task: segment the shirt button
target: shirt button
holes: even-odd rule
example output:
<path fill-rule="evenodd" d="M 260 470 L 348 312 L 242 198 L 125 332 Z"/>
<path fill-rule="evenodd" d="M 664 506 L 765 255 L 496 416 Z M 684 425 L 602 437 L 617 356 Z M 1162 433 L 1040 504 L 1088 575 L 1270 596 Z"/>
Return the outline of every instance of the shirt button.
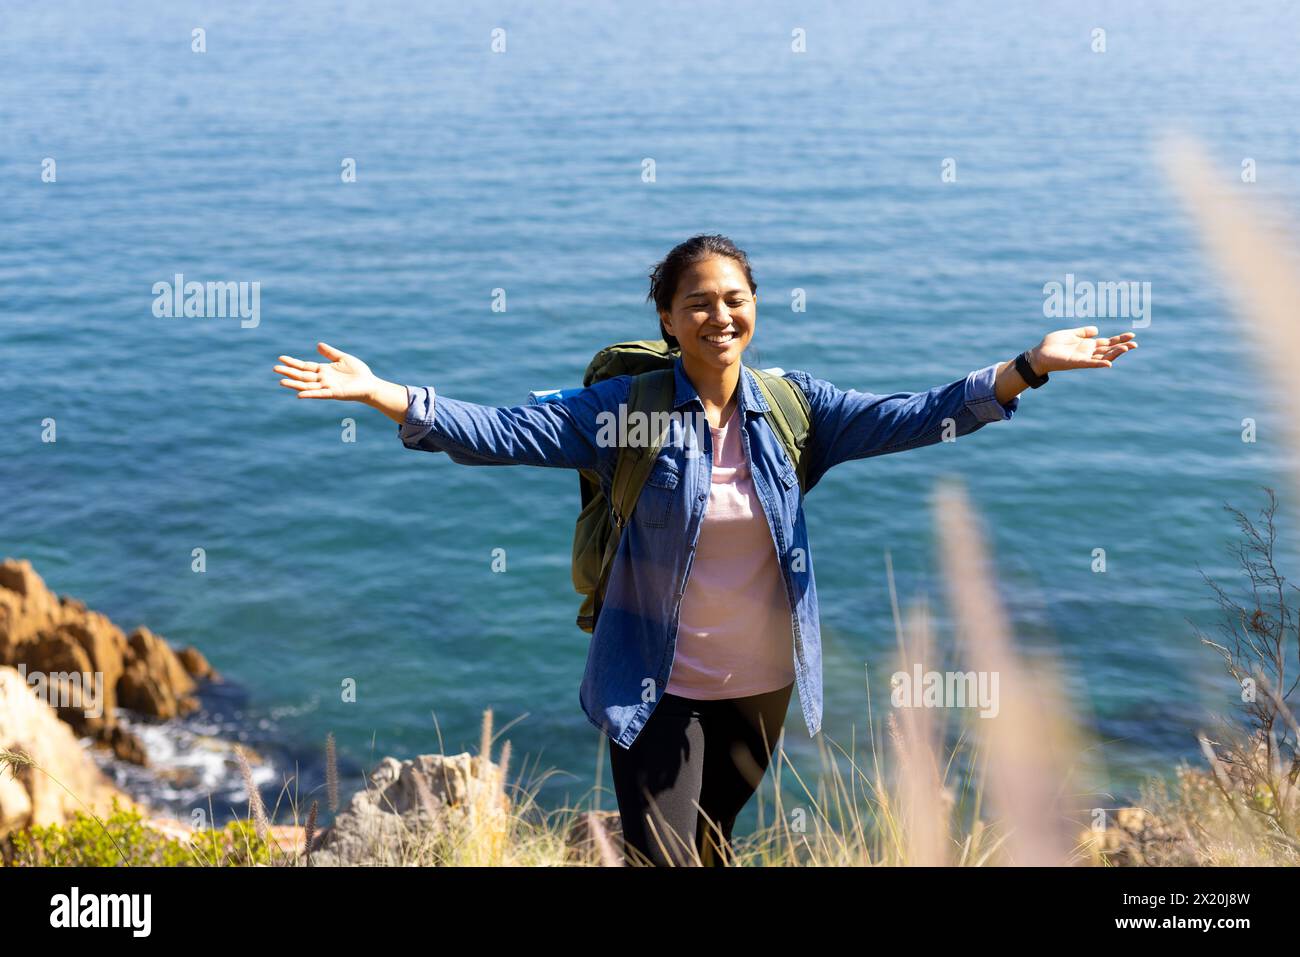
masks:
<path fill-rule="evenodd" d="M 706 500 L 707 496 L 707 494 L 705 493 L 701 493 L 698 497 L 699 500 L 702 501 Z"/>

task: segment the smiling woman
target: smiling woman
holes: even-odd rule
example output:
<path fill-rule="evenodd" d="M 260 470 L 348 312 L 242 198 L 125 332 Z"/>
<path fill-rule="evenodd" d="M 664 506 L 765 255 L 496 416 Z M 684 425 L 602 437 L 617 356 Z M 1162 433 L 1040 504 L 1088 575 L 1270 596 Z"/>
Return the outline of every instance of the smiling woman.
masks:
<path fill-rule="evenodd" d="M 694 372 L 702 373 L 705 367 L 724 368 L 734 364 L 753 338 L 756 323 L 757 289 L 747 255 L 728 238 L 720 235 L 698 235 L 677 246 L 652 270 L 648 298 L 656 304 L 663 338 L 671 347 L 680 349 L 689 375 Z M 722 415 L 729 412 L 728 397 L 699 392 L 711 427 L 717 427 Z M 737 380 L 732 376 L 730 396 Z"/>
<path fill-rule="evenodd" d="M 685 415 L 706 414 L 702 451 L 670 442 L 659 451 L 612 557 L 601 613 L 595 619 L 579 700 L 589 720 L 606 734 L 628 863 L 732 863 L 731 829 L 763 779 L 796 686 L 810 736 L 820 731 L 822 712 L 820 619 L 803 501 L 827 470 L 847 461 L 939 444 L 1013 417 L 1024 389 L 1040 387 L 1055 370 L 1106 367 L 1137 344 L 1132 333 L 1097 340 L 1095 327 L 1059 330 L 1013 359 L 994 363 L 923 392 L 880 395 L 843 388 L 799 370 L 761 377 L 741 361 L 757 327 L 757 292 L 747 255 L 724 236 L 695 236 L 670 251 L 650 274 L 650 289 L 671 364 L 671 409 Z M 370 404 L 399 424 L 398 435 L 406 448 L 445 453 L 458 464 L 561 466 L 599 475 L 608 498 L 620 450 L 599 438 L 603 421 L 623 415 L 639 375 L 615 375 L 544 403 L 494 408 L 434 393 L 432 386 L 404 386 L 377 378 L 362 360 L 319 342 L 329 364 L 280 356 L 281 383 L 305 398 L 345 399 Z M 771 418 L 775 407 L 801 410 L 808 428 L 796 463 Z"/>

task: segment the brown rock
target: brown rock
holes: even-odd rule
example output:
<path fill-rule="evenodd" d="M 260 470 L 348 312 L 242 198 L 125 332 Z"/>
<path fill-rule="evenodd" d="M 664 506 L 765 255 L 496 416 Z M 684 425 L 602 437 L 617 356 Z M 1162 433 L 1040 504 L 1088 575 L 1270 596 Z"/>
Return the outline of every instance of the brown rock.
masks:
<path fill-rule="evenodd" d="M 98 678 L 83 647 L 63 633 L 55 633 L 42 640 L 26 643 L 22 663 L 29 684 L 78 735 L 98 736 L 106 724 L 105 715 L 109 713 L 103 707 L 105 683 Z"/>
<path fill-rule="evenodd" d="M 118 699 L 122 707 L 164 719 L 174 718 L 180 714 L 179 701 L 170 686 L 149 670 L 148 665 L 142 660 L 130 662 L 118 686 Z"/>
<path fill-rule="evenodd" d="M 188 645 L 178 653 L 182 665 L 192 677 L 215 681 L 222 681 L 221 677 L 197 648 Z"/>
<path fill-rule="evenodd" d="M 185 694 L 194 691 L 197 686 L 189 674 L 176 651 L 163 639 L 144 626 L 138 626 L 128 637 L 129 654 L 130 660 L 143 659 L 148 663 L 151 671 L 164 677 L 178 693 Z"/>
<path fill-rule="evenodd" d="M 112 715 L 116 705 L 115 688 L 121 676 L 128 647 L 126 639 L 121 630 L 111 623 L 102 613 L 81 611 L 81 617 L 66 620 L 57 626 L 56 634 L 63 634 L 75 641 L 84 649 L 95 671 L 102 673 L 104 686 L 107 691 L 105 714 Z"/>
<path fill-rule="evenodd" d="M 119 705 L 162 719 L 190 713 L 198 707 L 196 677 L 206 678 L 217 674 L 197 649 L 187 649 L 181 656 L 161 637 L 141 626 L 127 637 L 106 615 L 86 608 L 83 601 L 52 594 L 28 561 L 7 560 L 0 564 L 0 664 L 25 664 L 29 672 L 82 672 L 83 685 L 102 688 L 101 715 L 85 715 L 85 709 L 60 708 L 60 714 L 78 732 L 122 749 L 122 740 L 108 735 L 116 723 L 115 710 Z M 135 745 L 124 750 L 135 752 Z"/>
<path fill-rule="evenodd" d="M 19 646 L 36 638 L 39 632 L 62 618 L 62 607 L 27 561 L 7 560 L 0 564 L 0 664 L 16 664 L 15 654 Z"/>
<path fill-rule="evenodd" d="M 163 639 L 144 626 L 139 626 L 128 637 L 129 652 L 127 668 L 142 661 L 147 672 L 165 688 L 167 694 L 179 707 L 171 714 L 156 713 L 160 717 L 170 717 L 177 713 L 185 713 L 183 699 L 191 697 L 197 689 L 197 684 L 183 665 L 179 656 Z"/>
<path fill-rule="evenodd" d="M 53 594 L 28 561 L 7 559 L 0 564 L 0 665 L 23 666 L 27 696 L 38 701 L 37 694 L 66 724 L 67 733 L 91 737 L 97 744 L 111 748 L 116 758 L 147 766 L 147 756 L 139 739 L 118 724 L 115 712 L 119 706 L 166 720 L 199 708 L 196 679 L 220 678 L 198 649 L 173 650 L 162 637 L 141 626 L 128 636 L 103 613 L 87 608 L 82 600 Z M 11 813 L 18 816 L 22 800 L 11 786 L 7 792 Z"/>
<path fill-rule="evenodd" d="M 429 753 L 404 762 L 390 756 L 383 758 L 363 789 L 355 793 L 330 827 L 323 831 L 313 848 L 313 863 L 319 866 L 372 865 L 395 865 L 407 863 L 411 843 L 444 834 L 454 821 L 464 821 L 471 801 L 480 806 L 481 813 L 508 814 L 509 800 L 499 785 L 499 766 L 477 755 L 463 753 L 452 756 Z"/>
<path fill-rule="evenodd" d="M 142 743 L 134 733 L 128 731 L 118 724 L 106 729 L 100 740 L 111 748 L 116 758 L 144 767 L 149 765 L 147 754 Z"/>
<path fill-rule="evenodd" d="M 84 810 L 81 801 L 102 816 L 111 813 L 111 800 L 116 796 L 124 808 L 140 807 L 111 783 L 82 749 L 72 730 L 56 716 L 53 710 L 37 696 L 16 669 L 0 665 L 0 749 L 27 754 L 39 767 L 19 766 L 0 774 L 0 838 L 19 828 L 66 822 L 75 811 Z"/>

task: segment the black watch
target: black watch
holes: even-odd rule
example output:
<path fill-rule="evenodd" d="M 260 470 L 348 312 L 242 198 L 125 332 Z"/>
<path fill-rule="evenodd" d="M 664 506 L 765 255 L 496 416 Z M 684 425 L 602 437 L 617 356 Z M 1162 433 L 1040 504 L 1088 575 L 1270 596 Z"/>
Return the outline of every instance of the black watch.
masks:
<path fill-rule="evenodd" d="M 1049 374 L 1037 375 L 1028 361 L 1028 349 L 1017 356 L 1015 360 L 1015 367 L 1017 371 L 1029 387 L 1037 389 L 1049 380 Z"/>

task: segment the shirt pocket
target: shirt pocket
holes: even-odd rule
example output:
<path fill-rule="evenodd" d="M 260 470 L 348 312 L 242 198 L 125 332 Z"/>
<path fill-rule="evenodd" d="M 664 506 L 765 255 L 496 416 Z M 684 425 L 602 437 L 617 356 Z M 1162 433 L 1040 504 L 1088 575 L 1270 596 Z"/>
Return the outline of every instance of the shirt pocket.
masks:
<path fill-rule="evenodd" d="M 798 480 L 796 470 L 789 464 L 788 460 L 783 460 L 780 464 L 779 477 L 783 485 L 787 491 L 796 485 Z"/>
<path fill-rule="evenodd" d="M 785 533 L 788 540 L 796 522 L 802 496 L 802 491 L 799 486 L 797 473 L 793 466 L 786 461 L 781 461 L 777 472 L 779 484 L 776 490 L 777 494 L 783 497 L 784 507 L 782 517 Z"/>
<path fill-rule="evenodd" d="M 665 527 L 678 494 L 677 489 L 680 479 L 679 467 L 670 458 L 657 461 L 646 480 L 634 509 L 634 516 L 641 525 L 648 527 Z"/>

